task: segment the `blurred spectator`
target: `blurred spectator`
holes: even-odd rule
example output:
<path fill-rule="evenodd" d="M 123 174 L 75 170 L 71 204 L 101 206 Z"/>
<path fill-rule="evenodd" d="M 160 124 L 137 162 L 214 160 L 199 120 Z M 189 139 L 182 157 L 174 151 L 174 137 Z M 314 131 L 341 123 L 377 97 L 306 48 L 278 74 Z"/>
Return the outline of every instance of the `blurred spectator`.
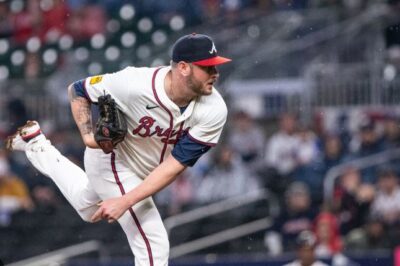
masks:
<path fill-rule="evenodd" d="M 211 24 L 215 23 L 219 21 L 218 19 L 221 17 L 220 15 L 222 11 L 221 10 L 221 1 L 219 0 L 203 0 L 203 7 L 204 21 L 208 21 Z"/>
<path fill-rule="evenodd" d="M 391 169 L 384 169 L 379 172 L 378 183 L 377 182 L 378 190 L 375 199 L 372 204 L 371 209 L 371 215 L 381 218 L 384 223 L 388 225 L 393 225 L 400 221 L 400 187 L 398 183 L 398 178 L 395 172 Z"/>
<path fill-rule="evenodd" d="M 28 80 L 34 80 L 40 77 L 42 73 L 42 62 L 41 62 L 39 54 L 35 53 L 27 53 L 24 68 L 24 77 Z"/>
<path fill-rule="evenodd" d="M 43 19 L 42 14 L 40 8 L 40 0 L 30 0 L 23 3 L 24 6 L 22 11 L 14 15 L 13 22 L 13 28 L 14 32 L 13 39 L 17 44 L 25 45 L 28 39 L 34 36 L 39 36 L 41 32 Z"/>
<path fill-rule="evenodd" d="M 400 148 L 400 131 L 399 118 L 396 116 L 389 114 L 387 114 L 383 122 L 383 137 L 382 135 L 383 144 L 386 150 L 397 148 Z M 396 158 L 390 163 L 391 167 L 398 173 L 400 172 L 400 158 Z"/>
<path fill-rule="evenodd" d="M 229 146 L 221 146 L 215 153 L 215 159 L 211 162 L 212 164 L 209 172 L 203 178 L 196 191 L 197 195 L 196 199 L 198 203 L 208 203 L 224 199 L 229 197 L 241 195 L 258 189 L 258 183 L 256 179 L 252 177 L 247 169 L 242 162 L 238 154 L 232 150 Z"/>
<path fill-rule="evenodd" d="M 400 44 L 400 34 L 399 30 L 400 24 L 400 14 L 399 16 L 400 8 L 400 1 L 398 0 L 388 0 L 389 7 L 390 13 L 387 19 L 388 19 L 387 27 L 385 29 L 384 33 L 386 45 L 387 49 L 393 46 L 399 46 Z"/>
<path fill-rule="evenodd" d="M 317 138 L 313 132 L 309 128 L 303 127 L 299 127 L 299 129 L 296 133 L 298 143 L 297 144 L 297 153 L 296 151 L 297 157 L 297 164 L 301 166 L 306 165 L 308 165 L 317 159 L 319 155 L 318 147 L 317 142 Z"/>
<path fill-rule="evenodd" d="M 382 139 L 378 135 L 376 127 L 375 122 L 369 118 L 365 118 L 361 123 L 358 134 L 354 138 L 351 143 L 352 153 L 348 159 L 359 159 L 368 156 L 376 154 L 383 151 L 384 147 Z M 363 182 L 376 183 L 376 167 L 368 167 L 362 171 Z"/>
<path fill-rule="evenodd" d="M 267 144 L 266 149 L 265 156 L 267 168 L 263 174 L 263 181 L 265 182 L 265 186 L 274 191 L 280 193 L 284 191 L 287 186 L 292 180 L 294 171 L 295 171 L 298 165 L 298 158 L 297 154 L 298 150 L 298 138 L 295 134 L 297 123 L 296 117 L 293 115 L 285 113 L 280 118 L 279 127 L 279 131 L 272 135 Z"/>
<path fill-rule="evenodd" d="M 270 231 L 266 232 L 264 242 L 270 254 L 275 255 L 279 254 L 284 251 L 293 251 L 295 247 L 295 240 L 301 231 L 306 230 L 311 230 L 314 218 L 316 214 L 314 209 L 311 206 L 309 190 L 306 185 L 300 182 L 295 182 L 290 185 L 285 193 L 285 204 L 280 215 L 275 219 L 274 224 Z"/>
<path fill-rule="evenodd" d="M 62 0 L 53 0 L 51 1 L 43 2 L 42 7 L 44 9 L 42 14 L 43 18 L 42 33 L 41 39 L 45 42 L 50 42 L 52 43 L 58 41 L 62 35 L 66 32 L 66 22 L 69 16 L 69 11 L 66 3 Z"/>
<path fill-rule="evenodd" d="M 233 126 L 230 132 L 229 140 L 228 141 L 230 146 L 240 155 L 242 159 L 251 169 L 255 169 L 261 162 L 259 161 L 263 159 L 263 148 L 265 145 L 265 139 L 264 135 L 262 131 L 255 123 L 251 117 L 245 111 L 240 111 L 235 113 L 233 117 Z"/>
<path fill-rule="evenodd" d="M 172 17 L 176 16 L 180 16 L 184 17 L 185 25 L 193 26 L 201 21 L 203 15 L 202 8 L 204 1 L 191 1 L 171 0 L 169 1 L 139 1 L 136 6 L 138 11 L 140 11 L 139 16 L 147 16 L 152 18 L 157 25 L 168 24 Z"/>
<path fill-rule="evenodd" d="M 296 240 L 296 251 L 297 259 L 294 261 L 284 265 L 282 266 L 328 266 L 328 265 L 322 262 L 317 260 L 315 254 L 316 239 L 314 234 L 310 231 L 302 231 L 299 235 Z"/>
<path fill-rule="evenodd" d="M 223 3 L 222 3 L 224 11 L 224 19 L 227 23 L 229 25 L 235 25 L 239 20 L 240 16 L 240 12 L 243 10 L 245 1 L 233 0 L 223 0 Z"/>
<path fill-rule="evenodd" d="M 314 230 L 317 240 L 315 252 L 318 257 L 331 257 L 341 252 L 342 248 L 342 240 L 340 235 L 338 222 L 335 216 L 331 213 L 327 211 L 323 211 L 316 217 Z"/>
<path fill-rule="evenodd" d="M 383 139 L 385 148 L 388 149 L 398 147 L 400 147 L 400 127 L 399 120 L 398 118 L 393 116 L 394 115 L 387 115 L 387 116 L 384 121 L 384 132 Z"/>
<path fill-rule="evenodd" d="M 172 196 L 170 208 L 170 215 L 176 214 L 182 212 L 185 208 L 186 206 L 192 202 L 193 198 L 193 188 L 189 180 L 187 175 L 183 174 L 182 173 L 172 185 L 171 183 L 171 192 Z"/>
<path fill-rule="evenodd" d="M 13 26 L 12 17 L 9 8 L 9 3 L 5 1 L 0 1 L 0 38 L 10 38 L 10 37 L 13 33 Z"/>
<path fill-rule="evenodd" d="M 383 150 L 383 146 L 378 135 L 375 122 L 369 118 L 367 118 L 361 122 L 357 136 L 353 139 L 351 144 L 352 148 L 353 156 L 357 158 L 361 158 L 367 156 L 372 155 L 379 152 Z"/>
<path fill-rule="evenodd" d="M 267 14 L 274 10 L 274 5 L 273 1 L 275 0 L 256 0 L 254 8 L 259 12 L 261 11 L 262 12 Z"/>
<path fill-rule="evenodd" d="M 293 172 L 297 166 L 297 148 L 298 140 L 295 134 L 297 123 L 295 116 L 288 114 L 283 114 L 280 118 L 279 131 L 274 134 L 268 141 L 265 155 L 267 164 L 272 168 L 276 169 L 279 174 L 283 176 L 287 176 L 293 173 Z"/>
<path fill-rule="evenodd" d="M 369 208 L 371 203 L 374 198 L 374 193 L 375 191 L 373 186 L 368 184 L 362 184 L 360 172 L 357 168 L 348 168 L 340 178 L 340 183 L 338 187 L 335 191 L 334 206 L 334 210 L 339 220 L 341 234 L 345 235 L 352 230 L 363 225 L 369 212 Z"/>
<path fill-rule="evenodd" d="M 357 15 L 367 7 L 369 1 L 361 0 L 353 0 L 351 1 L 340 1 L 341 4 L 344 8 L 345 15 L 348 17 L 356 16 Z"/>
<path fill-rule="evenodd" d="M 298 139 L 297 150 L 297 163 L 298 165 L 294 173 L 294 180 L 303 182 L 307 185 L 311 192 L 312 200 L 316 202 L 321 200 L 322 196 L 322 186 L 323 176 L 319 171 L 317 174 L 316 162 L 319 157 L 318 140 L 314 132 L 307 128 L 301 127 L 296 134 Z"/>
<path fill-rule="evenodd" d="M 343 0 L 315 0 L 313 4 L 318 7 L 328 7 L 339 6 L 341 1 Z"/>
<path fill-rule="evenodd" d="M 350 143 L 352 138 L 352 134 L 349 129 L 349 116 L 348 112 L 343 112 L 338 116 L 337 121 L 337 123 L 335 131 L 341 142 L 342 152 L 344 153 L 348 153 L 350 148 Z"/>
<path fill-rule="evenodd" d="M 38 185 L 33 188 L 32 193 L 32 198 L 33 198 L 36 205 L 36 207 L 39 212 L 50 213 L 54 213 L 59 207 L 61 203 L 60 200 L 59 196 L 57 196 L 56 192 L 53 187 L 44 185 Z"/>
<path fill-rule="evenodd" d="M 348 235 L 345 240 L 345 246 L 347 250 L 358 251 L 383 250 L 390 249 L 391 245 L 390 237 L 388 234 L 387 226 L 384 224 L 380 218 L 371 216 L 363 226 L 359 228 L 352 230 Z"/>
<path fill-rule="evenodd" d="M 313 159 L 311 163 L 307 165 L 300 167 L 296 170 L 295 176 L 296 180 L 299 180 L 306 183 L 310 189 L 313 202 L 317 205 L 321 203 L 323 199 L 323 184 L 324 178 L 329 170 L 333 167 L 342 163 L 343 161 L 344 155 L 342 147 L 342 143 L 337 135 L 327 135 L 323 141 L 323 154 Z M 316 147 L 316 139 L 314 144 Z"/>
<path fill-rule="evenodd" d="M 200 158 L 193 167 L 188 168 L 184 171 L 188 173 L 187 174 L 193 187 L 195 188 L 199 187 L 202 181 L 203 177 L 207 175 L 209 173 L 211 168 L 215 166 L 213 161 L 215 157 L 215 153 L 217 149 L 211 151 Z"/>
<path fill-rule="evenodd" d="M 177 178 L 175 182 L 171 183 L 168 187 L 157 193 L 154 197 L 156 201 L 162 217 L 168 216 L 175 215 L 184 211 L 193 203 L 194 192 L 194 188 L 192 184 L 189 179 L 187 170 Z"/>
<path fill-rule="evenodd" d="M 303 9 L 307 7 L 308 5 L 308 0 L 274 0 L 277 11 L 278 10 Z"/>
<path fill-rule="evenodd" d="M 94 5 L 86 5 L 72 13 L 67 23 L 68 32 L 70 33 L 77 42 L 87 40 L 92 36 L 97 33 L 104 33 L 106 28 L 107 21 L 106 16 L 104 9 L 100 6 Z"/>
<path fill-rule="evenodd" d="M 331 168 L 340 164 L 343 163 L 343 155 L 344 155 L 342 143 L 339 137 L 335 135 L 329 135 L 324 139 L 323 150 L 324 151 L 323 158 L 323 169 L 322 174 L 325 175 L 327 171 Z"/>
<path fill-rule="evenodd" d="M 11 221 L 11 217 L 14 212 L 21 210 L 32 210 L 34 205 L 29 194 L 29 192 L 24 182 L 10 172 L 9 167 L 8 161 L 5 152 L 2 150 L 0 150 L 0 226 L 5 226 L 9 225 Z"/>
<path fill-rule="evenodd" d="M 182 12 L 181 14 L 185 16 L 185 21 L 188 26 L 192 26 L 200 24 L 204 18 L 203 9 L 204 0 L 200 0 L 202 1 L 183 1 L 183 7 Z"/>
<path fill-rule="evenodd" d="M 16 98 L 14 99 L 10 99 L 7 104 L 7 111 L 10 115 L 9 122 L 10 120 L 10 122 L 7 135 L 13 134 L 17 129 L 20 125 L 24 124 L 28 119 L 28 115 L 27 110 L 25 106 L 25 103 L 20 99 Z"/>

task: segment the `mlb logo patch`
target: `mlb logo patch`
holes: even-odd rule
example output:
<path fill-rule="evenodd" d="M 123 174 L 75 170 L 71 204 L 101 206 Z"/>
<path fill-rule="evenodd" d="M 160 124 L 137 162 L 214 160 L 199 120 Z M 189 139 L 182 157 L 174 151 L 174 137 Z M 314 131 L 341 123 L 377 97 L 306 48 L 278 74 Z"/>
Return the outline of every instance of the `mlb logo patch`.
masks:
<path fill-rule="evenodd" d="M 102 80 L 102 76 L 100 74 L 99 76 L 95 76 L 90 79 L 90 85 L 93 85 L 98 83 Z"/>

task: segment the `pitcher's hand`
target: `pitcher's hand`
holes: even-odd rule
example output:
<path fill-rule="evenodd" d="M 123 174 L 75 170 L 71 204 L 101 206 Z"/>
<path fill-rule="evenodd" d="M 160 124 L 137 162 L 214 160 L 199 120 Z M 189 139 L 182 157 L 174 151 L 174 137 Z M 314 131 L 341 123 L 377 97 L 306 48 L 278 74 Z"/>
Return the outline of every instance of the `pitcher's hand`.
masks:
<path fill-rule="evenodd" d="M 98 203 L 99 208 L 96 212 L 91 218 L 91 221 L 94 222 L 100 221 L 101 219 L 105 219 L 110 223 L 117 221 L 128 209 L 130 207 L 125 198 L 123 197 L 124 196 L 120 197 L 108 199 L 102 202 Z"/>

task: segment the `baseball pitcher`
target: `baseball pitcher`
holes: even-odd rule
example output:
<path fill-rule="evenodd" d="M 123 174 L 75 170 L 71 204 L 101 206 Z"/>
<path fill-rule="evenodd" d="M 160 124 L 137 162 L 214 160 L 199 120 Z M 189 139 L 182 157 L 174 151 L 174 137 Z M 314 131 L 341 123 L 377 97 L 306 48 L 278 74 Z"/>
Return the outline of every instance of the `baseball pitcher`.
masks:
<path fill-rule="evenodd" d="M 7 149 L 25 151 L 28 158 L 37 169 L 54 181 L 68 201 L 85 221 L 94 222 L 105 219 L 109 222 L 118 221 L 126 234 L 135 259 L 135 265 L 168 265 L 169 243 L 167 234 L 158 211 L 151 196 L 169 184 L 187 167 L 194 165 L 199 158 L 218 142 L 227 117 L 227 110 L 225 102 L 214 86 L 219 75 L 216 66 L 232 60 L 217 55 L 217 50 L 211 38 L 201 34 L 192 34 L 181 37 L 174 43 L 170 66 L 155 68 L 144 68 L 128 67 L 118 72 L 91 77 L 72 83 L 68 89 L 73 116 L 86 146 L 84 162 L 85 172 L 58 152 L 45 137 L 36 121 L 29 121 L 6 140 Z M 95 127 L 92 126 L 91 103 L 99 106 L 100 116 Z"/>

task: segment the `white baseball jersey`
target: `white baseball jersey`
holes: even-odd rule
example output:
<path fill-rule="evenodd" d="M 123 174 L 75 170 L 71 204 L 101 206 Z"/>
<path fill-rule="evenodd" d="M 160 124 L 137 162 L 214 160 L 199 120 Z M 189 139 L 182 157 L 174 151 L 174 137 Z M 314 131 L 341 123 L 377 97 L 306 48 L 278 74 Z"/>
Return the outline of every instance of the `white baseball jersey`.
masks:
<path fill-rule="evenodd" d="M 110 93 L 126 117 L 128 130 L 125 140 L 118 145 L 115 151 L 117 157 L 126 162 L 129 166 L 139 177 L 143 179 L 170 154 L 175 145 L 182 135 L 187 132 L 190 139 L 196 142 L 210 146 L 215 146 L 220 137 L 227 115 L 227 109 L 225 101 L 214 87 L 211 95 L 203 96 L 193 99 L 182 114 L 178 106 L 169 99 L 164 88 L 164 80 L 171 67 L 153 68 L 142 68 L 128 67 L 118 72 L 87 78 L 84 83 L 87 96 L 92 102 L 96 103 L 99 96 Z"/>

